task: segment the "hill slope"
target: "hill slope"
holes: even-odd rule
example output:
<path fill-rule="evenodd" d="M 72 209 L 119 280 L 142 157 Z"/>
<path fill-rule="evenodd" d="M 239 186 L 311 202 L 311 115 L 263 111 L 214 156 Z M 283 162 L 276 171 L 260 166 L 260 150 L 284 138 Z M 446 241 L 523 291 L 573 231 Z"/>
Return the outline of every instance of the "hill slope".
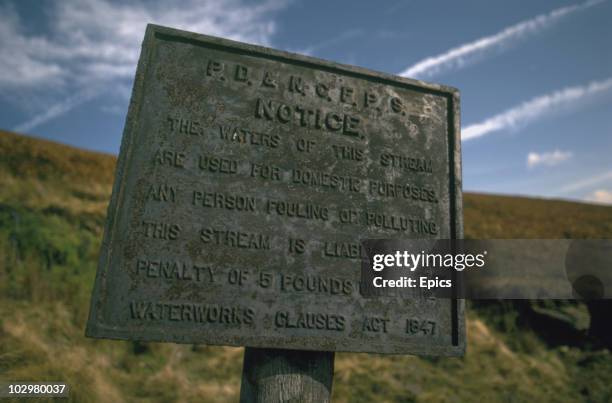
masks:
<path fill-rule="evenodd" d="M 75 148 L 0 131 L 0 320 L 0 380 L 65 380 L 72 386 L 71 401 L 148 402 L 185 401 L 236 402 L 239 391 L 242 349 L 153 343 L 139 343 L 86 339 L 83 334 L 106 208 L 112 185 L 115 160 L 113 156 L 83 151 Z M 495 309 L 468 310 L 468 354 L 463 358 L 428 358 L 355 354 L 338 354 L 336 359 L 334 402 L 474 401 L 476 397 L 483 401 L 610 401 L 612 389 L 608 381 L 612 360 L 608 351 L 559 345 L 552 347 L 521 321 L 519 312 L 511 305 L 495 305 Z M 577 237 L 610 238 L 612 234 L 612 208 L 577 203 L 486 195 L 465 194 L 465 236 L 472 238 L 546 238 Z M 569 306 L 576 317 L 589 317 L 583 305 Z"/>

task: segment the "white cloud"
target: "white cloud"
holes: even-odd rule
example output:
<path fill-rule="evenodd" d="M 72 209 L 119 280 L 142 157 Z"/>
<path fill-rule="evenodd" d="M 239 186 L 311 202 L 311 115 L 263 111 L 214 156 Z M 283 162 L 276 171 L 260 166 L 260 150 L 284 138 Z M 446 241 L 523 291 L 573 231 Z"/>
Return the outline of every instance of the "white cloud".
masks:
<path fill-rule="evenodd" d="M 604 204 L 612 204 L 612 191 L 607 190 L 603 189 L 598 189 L 600 190 L 596 190 L 590 194 L 586 197 L 586 200 L 597 203 Z"/>
<path fill-rule="evenodd" d="M 587 188 L 592 187 L 601 183 L 612 179 L 612 170 L 606 172 L 600 173 L 596 175 L 565 185 L 559 190 L 563 193 L 571 193 L 583 189 Z"/>
<path fill-rule="evenodd" d="M 579 86 L 569 87 L 547 94 L 539 96 L 478 123 L 462 128 L 462 140 L 469 140 L 489 134 L 496 131 L 514 128 L 525 125 L 562 107 L 572 105 L 586 99 L 605 92 L 612 89 L 612 78 L 609 78 L 601 81 L 594 81 L 584 86 Z"/>
<path fill-rule="evenodd" d="M 49 102 L 47 110 L 41 110 L 27 122 L 17 127 L 30 129 L 77 106 L 77 101 L 84 102 L 92 98 L 67 95 L 84 93 L 86 88 L 103 84 L 110 87 L 125 85 L 133 79 L 146 24 L 151 23 L 258 44 L 268 45 L 275 30 L 274 13 L 286 5 L 288 0 L 265 0 L 258 2 L 246 0 L 227 0 L 222 2 L 217 0 L 159 0 L 148 2 L 112 2 L 108 0 L 63 0 L 50 3 L 42 3 L 47 20 L 43 25 L 48 26 L 46 32 L 33 34 L 11 6 L 0 7 L 0 74 L 0 89 L 3 97 L 10 101 L 14 99 L 13 95 L 27 91 L 31 97 L 48 97 L 49 92 L 54 93 L 53 101 Z"/>
<path fill-rule="evenodd" d="M 25 122 L 18 125 L 14 128 L 14 131 L 19 132 L 26 132 L 42 124 L 59 116 L 63 115 L 78 106 L 100 95 L 101 91 L 93 88 L 87 88 L 82 91 L 68 98 L 53 105 L 48 109 L 38 114 L 33 116 Z"/>
<path fill-rule="evenodd" d="M 20 23 L 19 17 L 13 7 L 6 5 L 0 8 L 0 55 L 0 88 L 3 92 L 43 84 L 56 84 L 63 78 L 63 69 L 55 60 L 41 60 L 39 50 L 46 48 L 47 42 L 43 37 L 29 37 L 24 33 Z"/>
<path fill-rule="evenodd" d="M 576 12 L 601 3 L 607 0 L 592 0 L 581 4 L 576 4 L 555 9 L 547 14 L 543 14 L 508 27 L 493 35 L 483 37 L 471 42 L 460 45 L 436 56 L 426 58 L 407 68 L 399 74 L 406 77 L 428 78 L 446 70 L 462 68 L 478 57 L 483 56 L 486 52 L 503 47 L 527 35 L 536 33 L 558 21 L 564 17 Z"/>
<path fill-rule="evenodd" d="M 554 166 L 559 164 L 569 159 L 574 155 L 568 151 L 555 150 L 551 152 L 536 153 L 538 152 L 530 152 L 527 157 L 527 168 L 533 168 L 539 165 L 550 166 Z"/>
<path fill-rule="evenodd" d="M 320 50 L 341 44 L 343 42 L 348 41 L 357 37 L 363 35 L 364 31 L 360 29 L 350 29 L 335 36 L 313 45 L 309 46 L 305 48 L 294 51 L 301 54 L 312 55 Z"/>

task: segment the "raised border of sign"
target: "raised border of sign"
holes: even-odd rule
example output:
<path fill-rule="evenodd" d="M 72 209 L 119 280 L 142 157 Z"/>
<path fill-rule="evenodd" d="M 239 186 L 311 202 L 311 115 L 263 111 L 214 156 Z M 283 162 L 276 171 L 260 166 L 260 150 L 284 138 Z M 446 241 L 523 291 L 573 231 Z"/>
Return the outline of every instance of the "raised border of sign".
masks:
<path fill-rule="evenodd" d="M 400 86 L 411 90 L 445 97 L 447 101 L 449 168 L 450 232 L 453 239 L 463 239 L 463 228 L 460 133 L 460 100 L 459 91 L 452 87 L 392 75 L 359 67 L 332 62 L 316 58 L 201 34 L 192 33 L 152 24 L 148 24 L 143 42 L 121 144 L 111 199 L 108 207 L 107 216 L 86 331 L 88 337 L 105 338 L 126 340 L 134 338 L 145 341 L 166 341 L 180 343 L 194 343 L 192 338 L 184 339 L 175 333 L 158 334 L 154 331 L 134 337 L 131 331 L 119 327 L 106 324 L 98 320 L 98 312 L 106 294 L 106 280 L 116 238 L 116 230 L 120 208 L 124 204 L 126 179 L 125 173 L 129 171 L 131 157 L 138 142 L 135 138 L 137 134 L 141 107 L 145 101 L 144 94 L 145 79 L 154 51 L 154 42 L 158 40 L 178 42 L 247 55 L 308 67 L 389 85 Z M 451 345 L 427 345 L 424 351 L 401 352 L 425 355 L 461 356 L 465 354 L 465 301 L 461 299 L 453 299 L 451 303 L 452 314 Z M 211 340 L 206 340 L 206 344 L 244 346 L 244 343 L 227 336 L 222 336 Z M 272 337 L 270 341 L 247 343 L 249 347 L 279 348 L 277 337 Z M 333 351 L 368 352 L 381 353 L 365 347 L 359 350 L 334 349 Z M 319 350 L 331 350 L 323 345 L 301 347 L 302 349 Z M 390 348 L 391 352 L 398 353 L 398 349 Z"/>

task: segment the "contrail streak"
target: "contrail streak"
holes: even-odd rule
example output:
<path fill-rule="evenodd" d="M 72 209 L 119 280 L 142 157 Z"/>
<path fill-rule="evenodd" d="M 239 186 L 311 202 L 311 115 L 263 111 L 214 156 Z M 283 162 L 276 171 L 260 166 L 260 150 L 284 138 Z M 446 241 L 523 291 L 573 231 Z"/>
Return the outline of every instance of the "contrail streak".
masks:
<path fill-rule="evenodd" d="M 446 70 L 462 68 L 472 59 L 492 49 L 501 47 L 521 38 L 528 34 L 533 34 L 538 32 L 565 17 L 578 11 L 586 9 L 601 3 L 607 0 L 591 0 L 581 4 L 576 4 L 556 9 L 546 14 L 542 14 L 508 27 L 493 35 L 483 37 L 476 40 L 453 48 L 442 54 L 424 59 L 402 71 L 399 75 L 407 77 L 428 78 Z"/>

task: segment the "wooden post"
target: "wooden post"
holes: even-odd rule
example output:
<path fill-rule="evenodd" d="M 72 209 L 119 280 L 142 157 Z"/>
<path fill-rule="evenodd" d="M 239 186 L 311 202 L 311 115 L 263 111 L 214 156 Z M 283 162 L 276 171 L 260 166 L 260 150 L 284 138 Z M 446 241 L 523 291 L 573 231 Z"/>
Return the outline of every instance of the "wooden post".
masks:
<path fill-rule="evenodd" d="M 240 401 L 242 403 L 299 403 L 322 403 L 330 401 L 332 387 L 334 363 L 334 352 L 249 348 L 245 349 L 242 375 Z"/>

